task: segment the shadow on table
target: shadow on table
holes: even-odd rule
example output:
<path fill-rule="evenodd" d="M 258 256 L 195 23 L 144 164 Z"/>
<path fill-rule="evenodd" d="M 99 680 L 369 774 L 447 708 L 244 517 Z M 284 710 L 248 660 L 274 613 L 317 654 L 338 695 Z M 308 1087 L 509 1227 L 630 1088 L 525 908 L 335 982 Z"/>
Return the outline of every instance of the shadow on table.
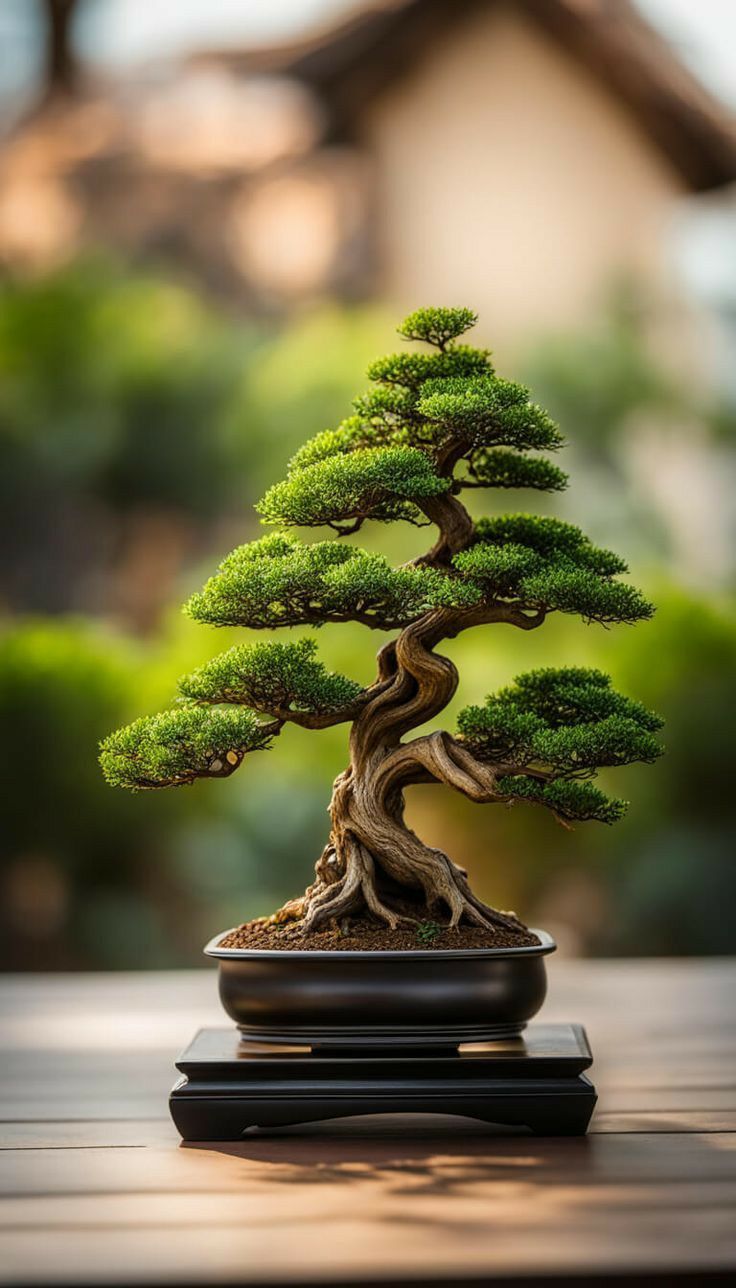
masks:
<path fill-rule="evenodd" d="M 420 1115 L 386 1115 L 338 1120 L 247 1133 L 239 1142 L 182 1142 L 181 1149 L 203 1151 L 262 1165 L 268 1178 L 288 1185 L 350 1183 L 376 1177 L 394 1194 L 406 1189 L 443 1195 L 479 1181 L 534 1181 L 559 1180 L 561 1168 L 583 1180 L 593 1144 L 588 1137 L 537 1137 L 523 1129 L 489 1126 L 469 1119 Z"/>

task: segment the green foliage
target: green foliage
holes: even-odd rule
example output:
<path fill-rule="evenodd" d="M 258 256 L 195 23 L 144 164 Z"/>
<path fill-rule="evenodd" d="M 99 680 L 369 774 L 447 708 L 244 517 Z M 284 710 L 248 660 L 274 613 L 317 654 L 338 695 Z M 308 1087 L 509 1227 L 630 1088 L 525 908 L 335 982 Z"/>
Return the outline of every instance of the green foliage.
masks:
<path fill-rule="evenodd" d="M 493 518 L 483 518 L 476 524 L 476 539 L 481 542 L 503 545 L 510 542 L 522 545 L 557 563 L 568 561 L 571 565 L 588 570 L 604 577 L 627 572 L 626 562 L 613 552 L 596 546 L 590 540 L 577 526 L 555 518 L 523 514 L 508 514 Z"/>
<path fill-rule="evenodd" d="M 436 441 L 438 436 L 435 428 L 424 424 L 415 414 L 416 395 L 409 390 L 386 387 L 379 387 L 354 400 L 354 414 L 340 422 L 336 428 L 323 431 L 304 444 L 289 462 L 289 475 L 314 463 L 339 455 L 367 448 L 394 446 L 424 447 Z"/>
<path fill-rule="evenodd" d="M 303 445 L 290 461 L 288 467 L 289 479 L 297 472 L 346 453 L 367 448 L 386 446 L 385 439 L 392 436 L 375 432 L 366 427 L 358 416 L 345 419 L 337 428 L 322 431 Z"/>
<path fill-rule="evenodd" d="M 479 543 L 460 553 L 453 559 L 453 566 L 466 577 L 479 583 L 489 597 L 511 598 L 520 594 L 524 579 L 544 566 L 544 560 L 536 551 L 526 546 L 510 542 L 506 544 L 494 545 Z"/>
<path fill-rule="evenodd" d="M 524 600 L 529 606 L 579 615 L 587 622 L 631 624 L 648 619 L 653 615 L 654 608 L 635 587 L 616 581 L 605 581 L 587 569 L 556 567 L 525 578 L 520 591 Z"/>
<path fill-rule="evenodd" d="M 432 354 L 422 353 L 411 353 L 393 354 L 376 360 L 369 365 L 367 375 L 370 380 L 389 385 L 396 385 L 411 390 L 416 390 L 429 380 L 487 375 L 493 372 L 488 351 L 475 349 L 469 346 L 455 346 L 444 351 Z"/>
<path fill-rule="evenodd" d="M 380 385 L 353 399 L 353 405 L 358 423 L 366 427 L 370 425 L 374 431 L 381 428 L 395 431 L 407 422 L 415 420 L 417 396 L 415 391 L 405 388 Z"/>
<path fill-rule="evenodd" d="M 417 310 L 408 316 L 396 330 L 407 339 L 426 342 L 442 348 L 449 342 L 473 327 L 477 322 L 477 316 L 472 310 L 465 308 L 453 308 L 431 307 Z"/>
<path fill-rule="evenodd" d="M 336 525 L 341 521 L 366 517 L 387 521 L 403 518 L 416 522 L 422 517 L 410 501 L 433 497 L 445 492 L 449 485 L 448 480 L 436 477 L 428 458 L 417 449 L 394 447 L 356 451 L 346 456 L 335 456 L 305 466 L 269 490 L 257 507 L 266 522 L 309 526 Z"/>
<path fill-rule="evenodd" d="M 215 513 L 221 507 L 229 474 L 221 424 L 234 382 L 236 338 L 195 296 L 180 287 L 151 275 L 126 276 L 111 263 L 98 259 L 67 266 L 39 280 L 3 280 L 0 296 L 0 429 L 8 503 L 35 490 L 53 497 L 94 495 L 118 509 L 155 502 L 199 514 Z M 240 364 L 252 341 L 244 332 L 236 337 Z"/>
<path fill-rule="evenodd" d="M 269 745 L 272 736 L 259 723 L 253 712 L 245 708 L 236 710 L 206 709 L 186 706 L 141 718 L 109 735 L 101 744 L 100 761 L 105 778 L 110 785 L 139 790 L 188 784 L 200 777 L 220 776 L 249 752 L 263 749 Z"/>
<path fill-rule="evenodd" d="M 642 729 L 653 732 L 662 727 L 663 721 L 658 714 L 647 709 L 644 705 L 617 692 L 612 688 L 610 676 L 597 669 L 580 667 L 544 668 L 528 672 L 516 678 L 513 685 L 497 694 L 499 701 L 540 716 L 550 728 L 572 727 L 617 715 L 633 721 Z"/>
<path fill-rule="evenodd" d="M 564 444 L 558 428 L 545 411 L 531 402 L 528 388 L 518 383 L 487 375 L 481 378 L 432 379 L 423 385 L 417 405 L 418 412 L 429 420 L 439 424 L 475 446 L 506 446 L 522 450 L 556 450 Z"/>
<path fill-rule="evenodd" d="M 400 620 L 405 625 L 435 607 L 456 608 L 471 607 L 480 602 L 481 594 L 477 588 L 432 568 L 406 566 L 392 569 L 382 555 L 357 550 L 355 557 L 330 570 L 330 590 L 336 597 L 348 619 L 363 620 L 365 612 L 375 616 L 375 625 Z"/>
<path fill-rule="evenodd" d="M 184 611 L 195 620 L 218 626 L 245 626 L 260 628 L 301 624 L 308 619 L 313 606 L 324 620 L 329 620 L 333 605 L 329 578 L 333 570 L 358 555 L 353 548 L 337 542 L 321 542 L 308 547 L 287 534 L 271 534 L 259 540 L 238 547 L 223 560 L 216 574 L 185 604 Z"/>
<path fill-rule="evenodd" d="M 627 804 L 624 800 L 608 797 L 591 783 L 565 780 L 557 780 L 545 783 L 525 775 L 506 775 L 498 779 L 498 790 L 512 803 L 516 801 L 539 804 L 549 808 L 558 818 L 568 821 L 596 821 L 611 825 L 620 820 L 625 813 Z"/>
<path fill-rule="evenodd" d="M 335 428 L 319 433 L 298 451 L 289 464 L 289 485 L 281 484 L 274 490 L 280 508 L 274 521 L 287 521 L 281 497 L 286 493 L 288 513 L 302 494 L 292 477 L 311 466 L 377 448 L 414 448 L 426 454 L 433 463 L 450 444 L 456 459 L 468 459 L 467 474 L 454 480 L 455 487 L 531 488 L 556 492 L 566 487 L 567 475 L 544 459 L 526 459 L 518 453 L 541 448 L 556 450 L 563 442 L 558 430 L 547 414 L 531 402 L 529 392 L 523 385 L 494 377 L 486 352 L 449 344 L 453 338 L 475 322 L 473 312 L 463 309 L 428 309 L 412 314 L 398 330 L 409 338 L 422 339 L 440 347 L 440 353 L 391 355 L 370 365 L 368 375 L 378 386 L 354 400 L 354 413 Z M 416 521 L 416 511 L 384 503 L 382 512 L 372 508 L 371 518 L 407 517 Z M 323 521 L 330 521 L 329 504 L 297 508 L 299 513 L 317 513 Z M 325 468 L 324 475 L 315 475 L 315 486 L 321 485 L 321 502 L 327 498 L 325 487 L 331 473 Z"/>
<path fill-rule="evenodd" d="M 494 756 L 519 755 L 562 769 L 599 767 L 608 764 L 623 763 L 623 759 L 650 760 L 660 754 L 661 748 L 651 734 L 662 726 L 661 717 L 611 688 L 609 677 L 598 671 L 586 668 L 544 668 L 518 676 L 511 685 L 488 698 L 485 707 L 467 707 L 459 715 L 459 727 L 463 736 L 487 758 L 490 751 Z"/>
<path fill-rule="evenodd" d="M 478 603 L 480 591 L 431 569 L 410 567 L 394 569 L 379 554 L 371 554 L 336 541 L 306 545 L 286 534 L 274 534 L 235 549 L 222 563 L 217 574 L 185 604 L 185 611 L 197 621 L 219 626 L 247 626 L 253 629 L 321 622 L 357 620 L 386 629 L 408 624 L 431 606 Z"/>
<path fill-rule="evenodd" d="M 264 711 L 293 709 L 311 712 L 324 712 L 334 710 L 351 702 L 361 690 L 361 686 L 348 678 L 327 671 L 323 664 L 316 659 L 316 642 L 310 638 L 290 643 L 268 642 L 235 646 L 179 680 L 179 691 L 184 698 L 199 703 L 246 705 Z"/>
<path fill-rule="evenodd" d="M 661 746 L 649 731 L 641 729 L 636 721 L 619 715 L 611 715 L 596 721 L 591 721 L 569 728 L 562 727 L 540 731 L 533 740 L 534 751 L 539 760 L 557 769 L 570 770 L 620 765 L 635 762 L 652 763 L 662 752 Z"/>
<path fill-rule="evenodd" d="M 534 739 L 545 727 L 541 718 L 534 713 L 515 709 L 513 705 L 488 698 L 485 707 L 474 706 L 463 708 L 458 715 L 458 728 L 462 737 L 476 755 L 485 761 L 517 763 L 522 766 L 534 760 Z"/>
<path fill-rule="evenodd" d="M 613 822 L 623 814 L 623 802 L 609 800 L 600 790 L 576 781 L 604 767 L 654 761 L 663 751 L 653 734 L 663 721 L 654 713 L 611 688 L 609 678 L 600 671 L 583 668 L 546 668 L 520 675 L 511 686 L 488 698 L 484 707 L 466 707 L 457 717 L 461 737 L 480 759 L 506 768 L 514 766 L 521 771 L 534 768 L 538 773 L 502 774 L 498 786 L 504 796 L 546 805 L 562 818 Z"/>
<path fill-rule="evenodd" d="M 453 566 L 464 576 L 477 583 L 490 595 L 518 601 L 522 607 L 578 614 L 585 620 L 606 623 L 631 623 L 649 618 L 654 610 L 637 589 L 625 583 L 612 580 L 614 574 L 626 570 L 625 562 L 612 552 L 596 546 L 575 526 L 553 518 L 516 514 L 480 520 L 476 526 L 477 543 L 454 557 Z"/>
<path fill-rule="evenodd" d="M 480 448 L 469 457 L 468 478 L 472 485 L 501 488 L 527 488 L 551 492 L 564 490 L 568 483 L 568 476 L 551 462 L 543 458 L 530 458 L 513 451 L 497 448 L 492 449 Z"/>

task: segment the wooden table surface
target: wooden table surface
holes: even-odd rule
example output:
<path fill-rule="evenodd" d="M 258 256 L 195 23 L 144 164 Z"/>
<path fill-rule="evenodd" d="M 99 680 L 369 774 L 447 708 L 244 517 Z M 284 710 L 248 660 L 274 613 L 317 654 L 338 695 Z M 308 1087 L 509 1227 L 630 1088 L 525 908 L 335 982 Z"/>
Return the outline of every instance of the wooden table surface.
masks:
<path fill-rule="evenodd" d="M 56 1284 L 515 1284 L 736 1282 L 736 960 L 553 962 L 545 1021 L 572 1020 L 586 1024 L 595 1059 L 592 1075 L 601 1097 L 588 1138 L 548 1139 L 502 1133 L 459 1119 L 368 1118 L 245 1139 L 242 1143 L 181 1145 L 168 1116 L 166 1098 L 174 1077 L 172 1060 L 200 1025 L 222 1025 L 213 972 L 6 977 L 0 991 L 2 1069 L 0 1077 L 0 1281 L 7 1283 Z"/>

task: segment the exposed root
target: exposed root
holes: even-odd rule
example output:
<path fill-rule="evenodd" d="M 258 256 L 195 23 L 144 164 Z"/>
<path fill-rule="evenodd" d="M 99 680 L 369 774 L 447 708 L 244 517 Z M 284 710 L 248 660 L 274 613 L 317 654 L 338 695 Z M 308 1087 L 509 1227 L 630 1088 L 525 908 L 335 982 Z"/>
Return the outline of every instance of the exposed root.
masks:
<path fill-rule="evenodd" d="M 339 862 L 343 874 L 325 883 L 320 877 L 300 898 L 290 901 L 269 919 L 273 924 L 300 921 L 306 934 L 330 924 L 339 924 L 351 916 L 368 915 L 393 930 L 400 925 L 416 925 L 423 919 L 420 905 L 415 916 L 391 906 L 389 900 L 380 891 L 379 872 L 387 872 L 389 865 L 380 858 L 376 859 L 364 843 L 353 834 L 345 834 Z M 441 852 L 424 847 L 412 833 L 405 829 L 406 838 L 426 855 L 419 883 L 412 872 L 412 879 L 395 882 L 398 871 L 406 878 L 408 870 L 394 859 L 391 875 L 398 888 L 405 888 L 408 894 L 419 885 L 423 895 L 423 906 L 427 913 L 436 913 L 453 930 L 463 923 L 489 930 L 502 929 L 513 932 L 523 927 L 516 918 L 492 909 L 477 898 L 469 887 L 465 873 Z"/>
<path fill-rule="evenodd" d="M 413 920 L 393 910 L 383 902 L 378 893 L 374 860 L 368 850 L 356 838 L 348 837 L 343 858 L 345 869 L 344 875 L 336 882 L 328 886 L 314 889 L 305 896 L 304 909 L 304 930 L 308 933 L 331 921 L 337 922 L 349 915 L 365 911 L 394 930 L 402 922 Z"/>

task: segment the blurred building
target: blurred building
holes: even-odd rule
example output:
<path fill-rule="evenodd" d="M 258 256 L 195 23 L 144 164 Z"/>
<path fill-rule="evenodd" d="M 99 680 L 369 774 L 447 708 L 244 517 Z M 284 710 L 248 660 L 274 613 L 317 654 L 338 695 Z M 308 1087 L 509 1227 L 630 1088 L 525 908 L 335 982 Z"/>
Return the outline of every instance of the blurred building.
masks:
<path fill-rule="evenodd" d="M 473 299 L 491 330 L 506 332 L 579 319 L 614 276 L 625 274 L 660 291 L 668 289 L 665 241 L 674 202 L 684 194 L 708 192 L 736 180 L 736 141 L 724 110 L 715 104 L 625 0 L 455 0 L 377 0 L 340 24 L 288 48 L 219 60 L 231 68 L 288 75 L 311 88 L 325 114 L 327 145 L 355 149 L 370 165 L 370 203 L 365 211 L 372 289 L 405 305 L 428 299 Z"/>
<path fill-rule="evenodd" d="M 626 0 L 371 0 L 334 24 L 283 47 L 203 52 L 185 63 L 148 71 L 133 83 L 77 86 L 73 96 L 55 100 L 16 130 L 0 157 L 0 256 L 7 264 L 46 265 L 95 244 L 115 247 L 131 259 L 168 264 L 256 309 L 280 310 L 324 294 L 351 299 L 379 296 L 404 307 L 431 299 L 472 300 L 492 332 L 506 336 L 580 320 L 616 276 L 632 277 L 670 305 L 675 290 L 666 253 L 668 228 L 679 197 L 722 189 L 736 178 L 736 143 L 730 120 Z"/>

